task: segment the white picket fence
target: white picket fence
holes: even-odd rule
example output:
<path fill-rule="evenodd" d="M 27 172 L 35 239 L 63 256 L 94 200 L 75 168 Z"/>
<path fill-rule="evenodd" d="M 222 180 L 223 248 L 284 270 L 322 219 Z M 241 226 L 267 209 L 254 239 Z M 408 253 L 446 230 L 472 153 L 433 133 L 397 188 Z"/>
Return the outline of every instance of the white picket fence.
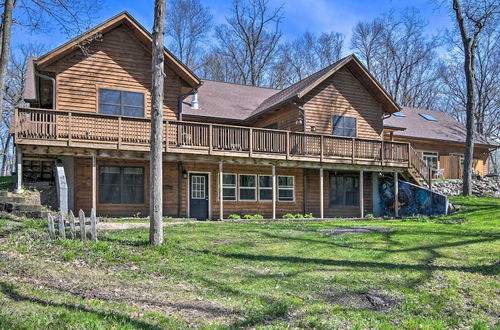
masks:
<path fill-rule="evenodd" d="M 66 239 L 66 220 L 63 214 L 61 213 L 58 214 L 57 219 L 58 235 L 56 235 L 55 220 L 53 216 L 49 212 L 48 217 L 48 223 L 49 235 L 51 239 L 55 239 L 58 237 L 62 239 Z M 80 232 L 80 239 L 85 243 L 87 239 L 86 220 L 84 211 L 80 209 L 78 216 L 78 225 Z M 93 242 L 98 242 L 97 233 L 97 225 L 96 227 L 97 220 L 94 209 L 91 209 L 90 218 L 90 230 L 91 238 Z M 69 229 L 72 241 L 73 240 L 77 239 L 77 233 L 75 221 L 75 216 L 71 210 L 69 213 Z"/>

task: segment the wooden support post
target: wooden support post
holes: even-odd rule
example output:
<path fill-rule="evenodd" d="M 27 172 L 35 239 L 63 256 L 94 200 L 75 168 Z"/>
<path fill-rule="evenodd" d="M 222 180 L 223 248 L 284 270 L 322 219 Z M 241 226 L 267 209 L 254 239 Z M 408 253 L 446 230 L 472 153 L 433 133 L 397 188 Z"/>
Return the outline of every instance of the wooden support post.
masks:
<path fill-rule="evenodd" d="M 18 146 L 17 145 L 16 152 L 16 157 L 17 161 L 16 165 L 17 169 L 16 168 L 17 176 L 15 193 L 20 193 L 23 191 L 22 184 L 22 175 L 23 177 L 22 169 L 22 165 L 23 161 L 22 156 L 22 149 Z"/>
<path fill-rule="evenodd" d="M 324 154 L 324 137 L 322 134 L 320 137 L 320 161 L 323 162 Z"/>
<path fill-rule="evenodd" d="M 399 199 L 398 177 L 398 173 L 396 172 L 394 172 L 394 203 L 395 217 L 398 217 L 399 215 L 399 203 L 398 199 Z"/>
<path fill-rule="evenodd" d="M 360 170 L 359 179 L 359 197 L 360 213 L 360 217 L 363 218 L 364 218 L 364 193 L 363 195 L 364 189 L 364 174 L 363 170 Z"/>
<path fill-rule="evenodd" d="M 72 136 L 72 114 L 70 111 L 68 114 L 68 146 L 72 145 L 71 144 Z"/>
<path fill-rule="evenodd" d="M 80 209 L 79 212 L 79 222 L 80 228 L 81 240 L 84 242 L 86 242 L 86 233 L 85 216 L 84 211 Z"/>
<path fill-rule="evenodd" d="M 411 155 L 410 157 L 411 148 L 410 143 L 407 143 L 407 148 L 408 162 L 407 166 L 409 169 L 412 165 L 411 164 Z"/>
<path fill-rule="evenodd" d="M 249 143 L 248 141 L 249 145 L 249 157 L 253 157 L 253 128 L 250 128 L 249 131 Z"/>
<path fill-rule="evenodd" d="M 219 163 L 219 211 L 220 213 L 219 218 L 221 221 L 224 217 L 223 208 L 223 163 L 221 160 Z"/>
<path fill-rule="evenodd" d="M 118 118 L 118 150 L 122 149 L 121 148 L 122 136 L 122 120 L 121 116 L 119 117 Z"/>
<path fill-rule="evenodd" d="M 432 168 L 430 167 L 428 167 L 428 183 L 429 189 L 432 189 Z"/>
<path fill-rule="evenodd" d="M 351 154 L 352 158 L 351 161 L 353 165 L 355 162 L 355 140 L 356 139 L 352 138 L 352 156 Z"/>
<path fill-rule="evenodd" d="M 286 139 L 285 143 L 286 151 L 286 159 L 288 160 L 290 156 L 290 133 L 288 130 L 286 133 Z"/>
<path fill-rule="evenodd" d="M 52 216 L 49 212 L 48 217 L 48 226 L 50 239 L 56 239 L 55 229 L 54 225 L 54 221 Z"/>
<path fill-rule="evenodd" d="M 97 242 L 98 241 L 97 236 L 97 227 L 96 229 L 97 221 L 96 216 L 95 209 L 92 209 L 90 215 L 91 234 L 91 237 L 93 242 Z"/>
<path fill-rule="evenodd" d="M 69 216 L 69 222 L 71 237 L 72 240 L 75 240 L 76 236 L 75 222 L 75 218 L 73 213 L 70 209 Z"/>
<path fill-rule="evenodd" d="M 276 219 L 276 209 L 277 189 L 276 170 L 275 165 L 272 165 L 272 219 Z"/>
<path fill-rule="evenodd" d="M 92 198 L 91 196 L 92 204 L 92 209 L 96 210 L 97 198 L 97 169 L 96 158 L 96 154 L 95 151 L 92 155 L 92 192 L 91 190 Z"/>
<path fill-rule="evenodd" d="M 209 151 L 209 155 L 211 155 L 213 150 L 213 128 L 212 124 L 209 124 L 208 131 L 208 137 Z"/>
<path fill-rule="evenodd" d="M 385 152 L 384 147 L 385 149 L 384 145 L 384 141 L 382 138 L 381 145 L 381 155 L 380 153 L 381 166 L 383 166 L 384 162 L 384 154 Z"/>
<path fill-rule="evenodd" d="M 323 219 L 324 217 L 324 170 L 322 166 L 320 169 L 320 218 Z"/>
<path fill-rule="evenodd" d="M 58 233 L 60 238 L 65 239 L 66 239 L 65 228 L 65 221 L 63 216 L 60 212 L 58 215 L 58 229 L 59 233 Z"/>
<path fill-rule="evenodd" d="M 165 152 L 169 152 L 169 121 L 165 121 L 165 127 L 164 131 L 165 137 Z"/>

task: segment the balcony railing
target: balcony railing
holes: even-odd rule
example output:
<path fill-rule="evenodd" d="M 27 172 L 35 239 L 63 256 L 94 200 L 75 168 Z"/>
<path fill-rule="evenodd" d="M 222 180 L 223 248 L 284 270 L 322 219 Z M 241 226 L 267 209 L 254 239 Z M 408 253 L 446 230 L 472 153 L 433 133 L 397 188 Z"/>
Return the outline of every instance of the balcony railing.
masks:
<path fill-rule="evenodd" d="M 424 162 L 408 143 L 342 137 L 249 127 L 179 121 L 164 121 L 164 142 L 165 152 L 278 159 L 296 160 L 405 167 L 413 167 L 417 173 L 428 181 L 428 170 Z M 59 111 L 30 108 L 18 108 L 15 117 L 15 133 L 18 143 L 60 145 L 116 149 L 123 150 L 149 150 L 150 136 L 150 120 L 145 118 L 121 117 L 75 111 Z"/>

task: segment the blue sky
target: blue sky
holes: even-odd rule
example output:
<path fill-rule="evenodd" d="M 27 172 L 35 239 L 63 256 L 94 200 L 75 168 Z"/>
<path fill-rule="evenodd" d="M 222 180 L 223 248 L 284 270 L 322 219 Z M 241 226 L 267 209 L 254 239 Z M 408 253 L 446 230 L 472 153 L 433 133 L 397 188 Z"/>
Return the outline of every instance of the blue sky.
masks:
<path fill-rule="evenodd" d="M 284 4 L 285 15 L 282 27 L 285 39 L 292 39 L 305 31 L 324 32 L 336 31 L 346 35 L 346 41 L 350 38 L 352 29 L 359 20 L 370 20 L 390 10 L 400 11 L 408 7 L 416 7 L 429 22 L 427 33 L 434 34 L 450 27 L 452 23 L 446 7 L 436 7 L 436 2 L 428 0 L 286 0 L 269 0 L 274 7 Z M 103 7 L 95 24 L 99 23 L 120 12 L 125 10 L 129 12 L 149 30 L 153 24 L 153 0 L 146 1 L 142 0 L 103 0 Z M 12 36 L 13 47 L 31 41 L 41 43 L 51 49 L 67 41 L 67 37 L 59 32 L 56 27 L 49 31 L 30 33 L 16 26 Z M 226 17 L 229 13 L 232 0 L 202 0 L 204 4 L 212 9 L 212 13 L 216 24 L 224 23 Z"/>

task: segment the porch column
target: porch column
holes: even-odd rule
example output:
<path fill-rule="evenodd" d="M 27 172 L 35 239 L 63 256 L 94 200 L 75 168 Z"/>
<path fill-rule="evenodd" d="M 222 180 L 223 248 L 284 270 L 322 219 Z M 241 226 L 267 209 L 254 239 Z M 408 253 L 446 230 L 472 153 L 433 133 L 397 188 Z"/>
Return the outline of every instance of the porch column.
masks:
<path fill-rule="evenodd" d="M 96 155 L 95 151 L 92 155 L 92 207 L 97 214 L 96 206 L 97 202 L 97 168 L 96 159 Z"/>
<path fill-rule="evenodd" d="M 22 174 L 23 176 L 22 169 L 22 149 L 18 146 L 16 149 L 16 167 L 17 177 L 15 193 L 20 193 L 23 191 L 22 186 Z"/>
<path fill-rule="evenodd" d="M 223 208 L 223 163 L 221 160 L 219 163 L 219 208 L 220 214 L 219 218 L 221 221 L 224 217 Z"/>
<path fill-rule="evenodd" d="M 398 207 L 399 207 L 398 196 L 399 196 L 398 189 L 398 173 L 396 172 L 394 172 L 394 203 L 395 217 L 397 217 L 399 216 L 399 212 Z"/>
<path fill-rule="evenodd" d="M 363 197 L 364 187 L 364 174 L 363 170 L 360 170 L 359 179 L 359 197 L 360 213 L 360 217 L 363 218 L 364 216 L 364 201 Z"/>
<path fill-rule="evenodd" d="M 323 167 L 320 167 L 320 218 L 323 219 L 324 217 L 324 171 Z"/>
<path fill-rule="evenodd" d="M 277 189 L 276 170 L 275 165 L 272 165 L 272 219 L 276 219 L 276 201 Z"/>

